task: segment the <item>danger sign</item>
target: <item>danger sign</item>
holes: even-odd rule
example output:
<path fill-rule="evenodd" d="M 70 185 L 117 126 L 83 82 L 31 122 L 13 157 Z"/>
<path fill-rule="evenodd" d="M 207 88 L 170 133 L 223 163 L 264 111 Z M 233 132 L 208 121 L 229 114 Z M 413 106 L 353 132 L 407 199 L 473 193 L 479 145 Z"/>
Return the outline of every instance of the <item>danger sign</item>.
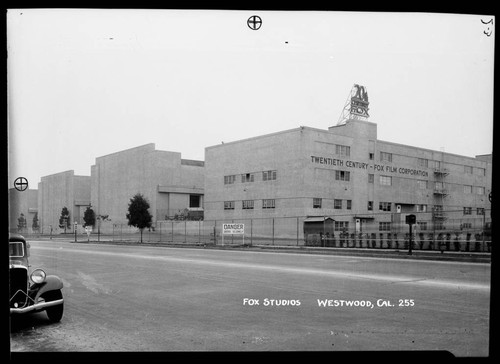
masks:
<path fill-rule="evenodd" d="M 226 223 L 222 224 L 222 233 L 226 235 L 231 234 L 244 234 L 244 224 L 238 223 Z"/>

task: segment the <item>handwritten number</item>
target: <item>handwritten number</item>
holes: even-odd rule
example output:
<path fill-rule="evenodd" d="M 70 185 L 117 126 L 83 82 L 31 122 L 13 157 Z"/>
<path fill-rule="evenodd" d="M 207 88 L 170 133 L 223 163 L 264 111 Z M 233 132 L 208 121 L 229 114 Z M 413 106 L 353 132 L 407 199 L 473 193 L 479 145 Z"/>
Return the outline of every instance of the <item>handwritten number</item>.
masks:
<path fill-rule="evenodd" d="M 489 25 L 488 28 L 484 31 L 482 32 L 489 37 L 490 36 L 491 36 L 493 30 L 492 29 L 492 28 L 491 29 Z M 493 26 L 493 19 L 490 19 L 490 20 L 486 22 L 481 19 L 481 22 L 484 24 L 490 24 L 491 22 L 491 26 Z"/>

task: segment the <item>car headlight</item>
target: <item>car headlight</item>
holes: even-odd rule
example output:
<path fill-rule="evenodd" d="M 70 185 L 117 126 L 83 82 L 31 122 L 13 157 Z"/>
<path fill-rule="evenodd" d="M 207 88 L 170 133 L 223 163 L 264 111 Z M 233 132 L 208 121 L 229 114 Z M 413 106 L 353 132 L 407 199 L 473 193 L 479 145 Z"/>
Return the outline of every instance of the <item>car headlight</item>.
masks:
<path fill-rule="evenodd" d="M 44 282 L 44 281 L 46 277 L 46 273 L 41 269 L 37 269 L 32 272 L 30 277 L 33 282 L 38 284 Z"/>

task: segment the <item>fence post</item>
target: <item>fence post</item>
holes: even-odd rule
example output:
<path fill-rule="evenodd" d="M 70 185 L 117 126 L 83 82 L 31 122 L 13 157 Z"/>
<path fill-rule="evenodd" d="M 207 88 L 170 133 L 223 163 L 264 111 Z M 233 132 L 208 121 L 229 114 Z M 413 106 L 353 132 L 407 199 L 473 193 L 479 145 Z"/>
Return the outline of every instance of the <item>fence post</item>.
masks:
<path fill-rule="evenodd" d="M 217 245 L 217 239 L 216 230 L 217 220 L 214 220 L 214 230 L 213 228 L 214 234 L 214 244 Z"/>
<path fill-rule="evenodd" d="M 299 219 L 298 217 L 296 218 L 297 222 L 297 247 L 299 244 Z"/>
<path fill-rule="evenodd" d="M 325 228 L 326 218 L 327 217 L 323 216 L 323 233 L 321 237 L 320 238 L 321 243 L 321 247 L 325 247 Z"/>
<path fill-rule="evenodd" d="M 272 223 L 272 245 L 274 245 L 274 218 L 273 216 Z"/>
<path fill-rule="evenodd" d="M 482 242 L 483 250 L 484 252 L 485 242 L 485 232 L 484 234 L 485 224 L 486 212 L 487 211 L 483 210 L 483 214 L 482 229 Z"/>
<path fill-rule="evenodd" d="M 184 243 L 187 243 L 187 221 L 188 220 L 184 219 L 185 225 L 185 230 Z"/>
<path fill-rule="evenodd" d="M 171 226 L 171 238 L 173 244 L 174 242 L 174 222 L 172 219 Z"/>
<path fill-rule="evenodd" d="M 198 220 L 198 244 L 200 244 L 201 240 L 201 227 L 200 220 Z"/>
<path fill-rule="evenodd" d="M 250 220 L 251 224 L 250 239 L 250 246 L 253 246 L 253 219 Z"/>

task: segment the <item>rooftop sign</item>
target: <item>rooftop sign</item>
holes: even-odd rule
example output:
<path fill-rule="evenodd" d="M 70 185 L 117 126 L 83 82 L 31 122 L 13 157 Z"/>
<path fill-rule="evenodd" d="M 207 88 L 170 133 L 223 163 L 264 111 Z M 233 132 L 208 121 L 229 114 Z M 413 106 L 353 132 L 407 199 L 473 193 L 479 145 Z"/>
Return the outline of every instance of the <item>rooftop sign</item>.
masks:
<path fill-rule="evenodd" d="M 368 94 L 365 86 L 354 84 L 352 88 L 349 96 L 345 104 L 337 125 L 345 124 L 349 120 L 355 119 L 362 120 L 366 120 L 369 116 L 368 112 L 369 108 Z"/>
<path fill-rule="evenodd" d="M 359 116 L 365 118 L 369 118 L 368 109 L 368 105 L 369 105 L 367 92 L 364 86 L 362 86 L 355 84 L 351 92 L 351 99 L 350 114 Z"/>

